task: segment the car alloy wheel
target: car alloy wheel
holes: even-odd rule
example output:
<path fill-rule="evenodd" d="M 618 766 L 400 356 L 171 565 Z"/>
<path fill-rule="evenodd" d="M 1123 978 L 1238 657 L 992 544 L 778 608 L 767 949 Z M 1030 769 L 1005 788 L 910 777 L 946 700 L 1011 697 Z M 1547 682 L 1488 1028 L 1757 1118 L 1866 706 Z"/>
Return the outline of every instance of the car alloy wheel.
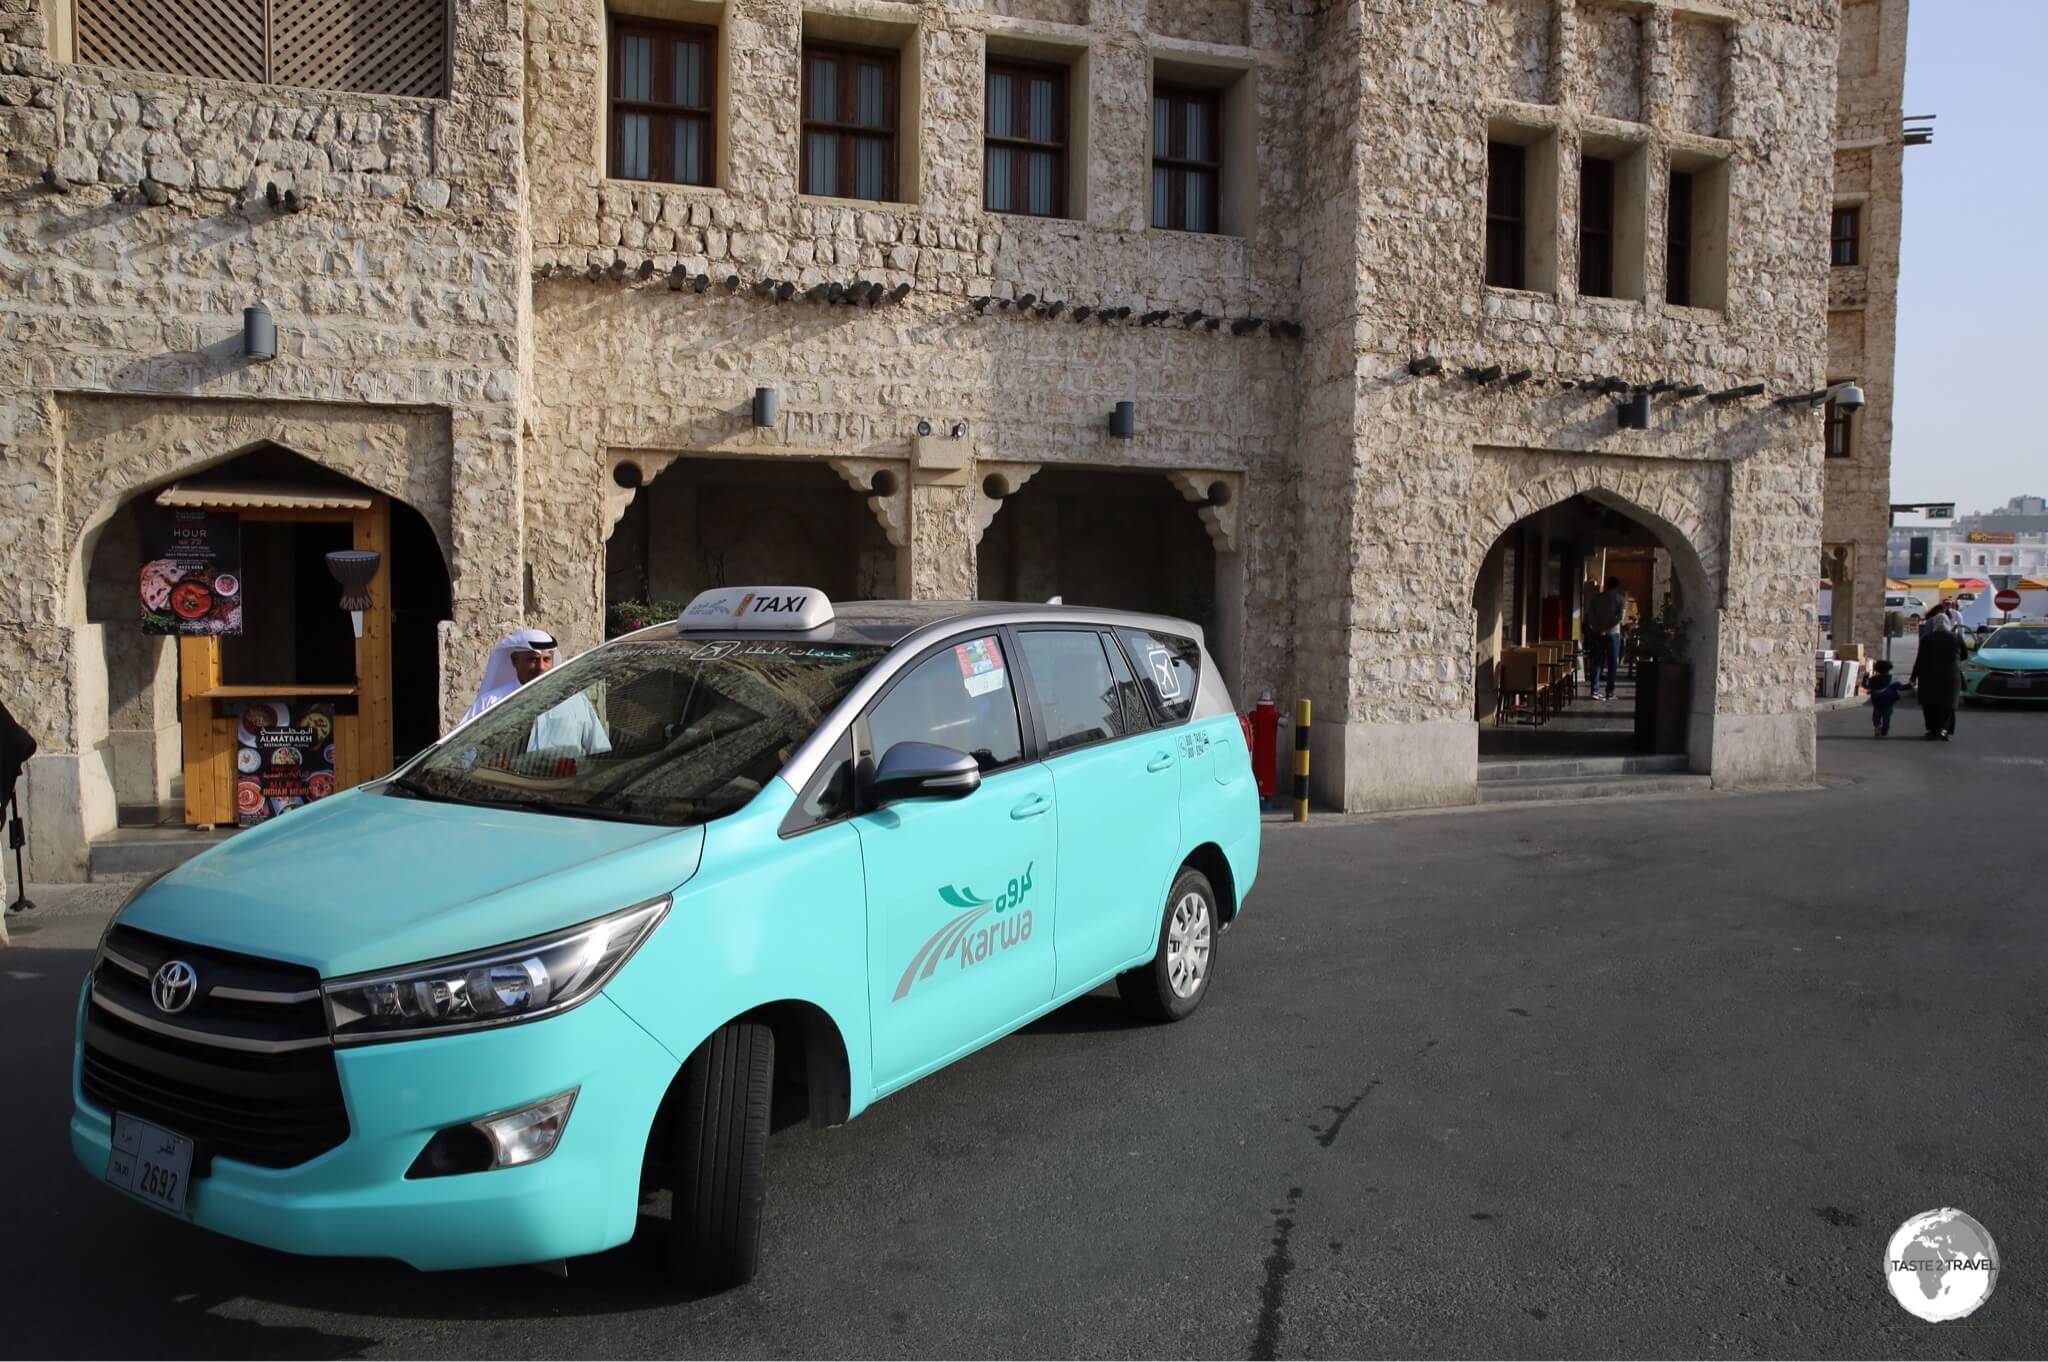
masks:
<path fill-rule="evenodd" d="M 1206 897 L 1191 889 L 1177 901 L 1169 927 L 1168 942 L 1168 967 L 1169 981 L 1177 997 L 1187 999 L 1199 991 L 1207 973 L 1212 941 L 1212 916 Z"/>

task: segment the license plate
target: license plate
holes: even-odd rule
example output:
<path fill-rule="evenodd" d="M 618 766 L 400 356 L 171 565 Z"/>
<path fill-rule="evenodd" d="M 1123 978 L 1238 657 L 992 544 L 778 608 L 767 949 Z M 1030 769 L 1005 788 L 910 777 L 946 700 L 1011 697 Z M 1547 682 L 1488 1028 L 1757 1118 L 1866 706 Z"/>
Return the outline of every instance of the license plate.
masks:
<path fill-rule="evenodd" d="M 2013 678 L 2008 680 L 2007 684 L 2010 689 L 2017 690 L 2032 690 L 2035 685 L 2035 678 Z"/>
<path fill-rule="evenodd" d="M 194 1151 L 193 1140 L 127 1115 L 116 1114 L 106 1179 L 112 1185 L 177 1215 L 185 1214 Z"/>

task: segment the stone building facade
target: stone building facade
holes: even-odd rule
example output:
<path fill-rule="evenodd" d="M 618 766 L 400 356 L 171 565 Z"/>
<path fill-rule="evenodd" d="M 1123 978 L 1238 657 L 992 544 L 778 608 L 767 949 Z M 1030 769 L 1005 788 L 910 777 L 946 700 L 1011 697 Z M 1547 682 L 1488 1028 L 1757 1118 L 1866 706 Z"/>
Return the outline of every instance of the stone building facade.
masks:
<path fill-rule="evenodd" d="M 1142 579 L 1151 605 L 1193 600 L 1232 684 L 1315 701 L 1315 780 L 1322 799 L 1350 810 L 1470 802 L 1475 796 L 1475 692 L 1505 532 L 1559 502 L 1614 509 L 1665 548 L 1694 633 L 1691 764 L 1731 788 L 1811 779 L 1813 580 L 1825 491 L 1817 414 L 1769 401 L 1831 379 L 1830 319 L 1851 305 L 1827 268 L 1829 208 L 1848 169 L 1834 71 L 1846 34 L 1837 0 L 1314 0 L 460 0 L 449 7 L 443 88 L 428 97 L 249 83 L 91 62 L 91 0 L 0 0 L 0 489 L 0 669 L 8 702 L 43 742 L 29 777 L 36 877 L 73 878 L 122 805 L 170 798 L 175 786 L 177 656 L 87 589 L 126 570 L 108 526 L 170 481 L 276 449 L 409 506 L 431 533 L 448 589 L 435 660 L 394 679 L 457 718 L 493 636 L 523 622 L 550 628 L 574 650 L 600 641 L 607 599 L 813 561 L 857 594 L 968 597 L 987 585 L 1108 595 Z M 610 113 L 619 23 L 689 24 L 708 46 L 706 186 L 618 179 Z M 897 115 L 890 201 L 804 194 L 806 45 L 887 54 Z M 991 59 L 1062 73 L 1065 217 L 986 209 L 985 116 Z M 1153 227 L 1155 96 L 1212 100 L 1213 232 Z M 1490 145 L 1526 154 L 1522 288 L 1485 284 Z M 1581 290 L 1582 157 L 1616 165 L 1610 297 Z M 243 354 L 241 310 L 264 301 L 280 332 L 274 361 Z M 1647 428 L 1621 428 L 1617 404 L 1641 393 Z M 1674 171 L 1692 187 L 1690 215 L 1673 214 Z M 1110 431 L 1118 403 L 1135 404 L 1128 436 Z"/>
<path fill-rule="evenodd" d="M 1892 409 L 1902 212 L 1904 134 L 1902 113 L 1909 0 L 1849 0 L 1843 5 L 1836 112 L 1836 174 L 1831 226 L 1827 364 L 1830 381 L 1855 379 L 1865 391 L 1867 405 L 1827 438 L 1823 563 L 1834 588 L 1835 642 L 1876 645 L 1883 637 L 1884 556 L 1889 527 Z"/>

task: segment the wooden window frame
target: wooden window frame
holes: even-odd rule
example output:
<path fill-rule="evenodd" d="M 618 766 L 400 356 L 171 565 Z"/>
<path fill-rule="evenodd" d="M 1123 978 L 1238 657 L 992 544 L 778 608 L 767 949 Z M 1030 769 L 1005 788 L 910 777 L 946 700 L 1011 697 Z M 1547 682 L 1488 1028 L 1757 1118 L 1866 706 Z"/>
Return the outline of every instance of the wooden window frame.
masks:
<path fill-rule="evenodd" d="M 1862 209 L 1860 204 L 1836 204 L 1832 210 L 1831 219 L 1830 257 L 1831 268 L 1846 268 L 1859 266 L 1861 262 L 1860 249 Z M 1846 234 L 1843 229 L 1845 218 L 1847 226 Z"/>
<path fill-rule="evenodd" d="M 1695 171 L 1672 170 L 1668 182 L 1666 262 L 1666 302 L 1678 306 L 1693 306 L 1693 224 L 1697 188 Z"/>
<path fill-rule="evenodd" d="M 1486 213 L 1483 276 L 1487 286 L 1519 290 L 1527 288 L 1527 146 L 1489 140 L 1485 192 Z M 1497 177 L 1511 179 L 1510 193 L 1498 194 Z M 1500 201 L 1502 197 L 1511 200 L 1512 212 Z"/>
<path fill-rule="evenodd" d="M 898 189 L 901 148 L 901 111 L 900 50 L 834 42 L 805 41 L 801 49 L 799 148 L 799 190 L 805 196 L 855 199 L 865 202 L 900 202 Z M 884 108 L 887 120 L 883 128 L 855 123 L 858 99 L 857 80 L 851 79 L 855 66 L 864 60 L 880 64 L 884 70 Z M 837 120 L 815 120 L 810 117 L 809 83 L 812 61 L 817 58 L 832 58 L 839 64 Z M 857 138 L 885 139 L 888 147 L 881 196 L 870 199 L 854 193 Z M 832 133 L 837 140 L 834 193 L 820 196 L 805 188 L 811 181 L 810 137 L 813 132 Z"/>
<path fill-rule="evenodd" d="M 1168 171 L 1167 223 L 1151 222 L 1151 192 L 1149 175 L 1146 183 L 1147 219 L 1150 228 L 1210 235 L 1221 234 L 1225 167 L 1222 91 L 1155 82 L 1149 109 L 1147 143 L 1154 148 L 1149 169 Z M 1206 228 L 1191 228 L 1186 225 L 1186 177 L 1191 173 L 1213 176 L 1214 190 L 1211 206 L 1214 224 Z M 1186 108 L 1191 102 L 1207 107 L 1214 159 L 1196 159 L 1186 156 Z M 1168 151 L 1163 156 L 1157 152 L 1156 103 L 1161 97 L 1168 100 Z"/>
<path fill-rule="evenodd" d="M 1068 218 L 1069 68 L 1055 64 L 1018 61 L 990 54 L 986 62 L 985 79 L 1001 73 L 1013 79 L 1011 107 L 1012 127 L 1028 127 L 1028 101 L 1030 80 L 1049 77 L 1054 83 L 1053 141 L 1041 141 L 1018 135 L 998 136 L 988 130 L 986 83 L 984 102 L 984 211 L 1053 218 Z M 1050 152 L 1053 158 L 1053 206 L 1048 213 L 1035 213 L 1028 206 L 1029 197 L 1028 154 L 1032 152 Z M 1013 207 L 998 209 L 989 203 L 988 149 L 1001 146 L 1014 152 L 1009 188 Z"/>
<path fill-rule="evenodd" d="M 717 172 L 718 31 L 712 27 L 649 19 L 607 11 L 608 130 L 607 137 L 607 177 L 642 183 L 664 183 L 716 188 Z M 697 42 L 704 48 L 702 106 L 679 105 L 666 100 L 627 100 L 621 97 L 623 41 L 626 36 L 645 36 L 653 41 L 649 91 L 674 90 L 673 43 L 679 39 Z M 703 179 L 695 181 L 674 178 L 674 129 L 678 118 L 701 121 L 703 128 Z M 623 174 L 621 134 L 624 114 L 644 114 L 650 117 L 648 177 L 634 177 Z"/>
<path fill-rule="evenodd" d="M 1825 405 L 1824 436 L 1824 457 L 1844 459 L 1854 457 L 1855 413 L 1839 406 L 1834 398 L 1829 398 Z M 1830 387 L 1844 380 L 1831 380 Z"/>
<path fill-rule="evenodd" d="M 1580 256 L 1579 291 L 1582 296 L 1615 298 L 1616 203 L 1615 198 L 1620 166 L 1612 159 L 1582 154 L 1580 172 Z M 1605 180 L 1595 196 L 1596 180 Z"/>

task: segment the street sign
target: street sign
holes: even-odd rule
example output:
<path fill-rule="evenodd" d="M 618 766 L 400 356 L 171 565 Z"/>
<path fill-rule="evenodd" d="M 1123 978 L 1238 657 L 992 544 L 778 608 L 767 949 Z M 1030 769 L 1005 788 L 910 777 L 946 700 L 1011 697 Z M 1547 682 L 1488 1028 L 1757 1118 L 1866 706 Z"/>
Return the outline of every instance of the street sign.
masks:
<path fill-rule="evenodd" d="M 2012 589 L 2008 588 L 1999 590 L 1993 597 L 1993 605 L 2002 612 L 2010 612 L 2020 607 L 2021 601 L 2019 593 Z"/>

